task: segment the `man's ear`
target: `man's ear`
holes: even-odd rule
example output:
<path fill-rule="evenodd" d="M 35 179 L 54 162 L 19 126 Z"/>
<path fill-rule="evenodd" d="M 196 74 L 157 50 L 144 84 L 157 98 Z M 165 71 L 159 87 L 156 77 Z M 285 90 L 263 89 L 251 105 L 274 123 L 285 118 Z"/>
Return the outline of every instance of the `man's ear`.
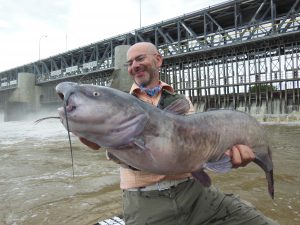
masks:
<path fill-rule="evenodd" d="M 163 62 L 163 58 L 159 53 L 155 55 L 156 65 L 159 69 L 160 68 Z"/>

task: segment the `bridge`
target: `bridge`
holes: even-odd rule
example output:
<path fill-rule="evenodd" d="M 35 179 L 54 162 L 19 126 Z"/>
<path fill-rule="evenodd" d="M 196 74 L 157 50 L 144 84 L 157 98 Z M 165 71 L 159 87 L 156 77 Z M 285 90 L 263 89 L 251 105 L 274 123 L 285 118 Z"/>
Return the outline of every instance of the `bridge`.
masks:
<path fill-rule="evenodd" d="M 264 114 L 287 113 L 299 111 L 300 99 L 299 71 L 300 67 L 300 0 L 232 0 L 138 29 L 88 45 L 5 71 L 0 72 L 0 108 L 19 108 L 14 103 L 13 107 L 9 102 L 16 102 L 24 106 L 26 100 L 22 93 L 29 88 L 24 83 L 34 83 L 35 94 L 30 94 L 35 106 L 29 109 L 42 105 L 52 104 L 59 101 L 54 92 L 54 86 L 61 81 L 71 81 L 116 87 L 125 91 L 129 89 L 130 81 L 126 80 L 126 70 L 122 65 L 125 60 L 126 46 L 143 41 L 149 41 L 155 44 L 165 59 L 161 71 L 161 79 L 172 85 L 176 91 L 188 95 L 201 112 L 210 108 L 231 107 L 249 112 L 264 109 Z"/>

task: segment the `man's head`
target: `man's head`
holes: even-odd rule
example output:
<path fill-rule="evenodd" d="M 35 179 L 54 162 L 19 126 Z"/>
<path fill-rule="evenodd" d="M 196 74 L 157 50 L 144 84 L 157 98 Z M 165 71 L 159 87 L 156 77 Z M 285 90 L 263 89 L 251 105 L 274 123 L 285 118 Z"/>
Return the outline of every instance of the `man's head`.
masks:
<path fill-rule="evenodd" d="M 137 43 L 130 47 L 127 53 L 127 60 L 128 72 L 132 77 L 135 82 L 136 83 L 141 86 L 149 88 L 152 88 L 158 84 L 159 80 L 159 69 L 162 64 L 163 59 L 156 47 L 152 43 L 148 42 L 141 42 Z"/>

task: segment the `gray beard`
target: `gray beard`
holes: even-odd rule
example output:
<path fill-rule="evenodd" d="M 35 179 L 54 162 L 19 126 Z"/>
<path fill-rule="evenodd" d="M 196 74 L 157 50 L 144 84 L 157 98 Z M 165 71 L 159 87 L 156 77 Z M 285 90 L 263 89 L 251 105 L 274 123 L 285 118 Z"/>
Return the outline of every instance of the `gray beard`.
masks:
<path fill-rule="evenodd" d="M 138 85 L 145 87 L 146 87 L 151 83 L 152 79 L 151 78 L 147 81 L 145 81 Z"/>
<path fill-rule="evenodd" d="M 150 85 L 153 80 L 155 75 L 156 75 L 157 72 L 158 74 L 158 69 L 154 68 L 153 68 L 150 74 L 149 79 L 149 80 L 145 81 L 139 85 L 145 87 L 149 85 Z"/>

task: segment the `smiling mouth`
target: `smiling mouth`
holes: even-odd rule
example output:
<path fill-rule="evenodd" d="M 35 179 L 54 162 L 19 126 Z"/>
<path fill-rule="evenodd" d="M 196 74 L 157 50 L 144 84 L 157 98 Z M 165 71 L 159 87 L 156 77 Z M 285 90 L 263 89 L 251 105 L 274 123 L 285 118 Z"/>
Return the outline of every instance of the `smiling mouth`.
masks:
<path fill-rule="evenodd" d="M 140 75 L 144 73 L 144 71 L 137 71 L 136 70 L 135 75 Z"/>

